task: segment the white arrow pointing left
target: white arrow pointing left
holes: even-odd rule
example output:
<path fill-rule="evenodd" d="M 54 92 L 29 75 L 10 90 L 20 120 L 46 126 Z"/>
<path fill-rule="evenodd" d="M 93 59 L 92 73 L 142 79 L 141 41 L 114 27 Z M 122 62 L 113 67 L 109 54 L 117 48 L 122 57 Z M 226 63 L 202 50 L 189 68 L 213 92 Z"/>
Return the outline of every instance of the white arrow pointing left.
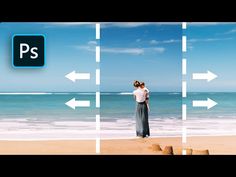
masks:
<path fill-rule="evenodd" d="M 192 103 L 193 107 L 207 107 L 207 109 L 209 109 L 213 107 L 218 104 L 218 103 L 208 98 L 207 97 L 207 101 L 203 100 L 193 101 Z"/>
<path fill-rule="evenodd" d="M 77 80 L 81 80 L 90 79 L 90 73 L 77 73 L 74 71 L 73 71 L 68 74 L 64 76 L 74 82 Z"/>
<path fill-rule="evenodd" d="M 90 101 L 76 101 L 74 97 L 73 99 L 72 99 L 65 103 L 65 104 L 73 109 L 75 109 L 77 107 L 89 107 L 90 105 Z"/>
<path fill-rule="evenodd" d="M 200 79 L 207 80 L 208 82 L 218 77 L 217 75 L 209 71 L 206 72 L 208 73 L 193 73 L 192 75 L 192 79 L 195 79 L 200 80 L 198 79 L 202 80 Z"/>

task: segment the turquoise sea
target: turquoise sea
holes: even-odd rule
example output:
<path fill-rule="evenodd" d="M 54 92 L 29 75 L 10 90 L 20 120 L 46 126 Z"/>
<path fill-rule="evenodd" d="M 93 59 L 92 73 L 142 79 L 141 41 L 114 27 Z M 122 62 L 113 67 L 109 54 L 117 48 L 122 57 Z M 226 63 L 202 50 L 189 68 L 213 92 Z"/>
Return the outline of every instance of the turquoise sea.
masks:
<path fill-rule="evenodd" d="M 101 105 L 100 109 L 95 107 L 95 93 L 32 93 L 18 94 L 0 93 L 0 139 L 95 139 L 97 135 L 96 128 L 96 114 L 100 114 L 101 125 L 100 138 L 124 138 L 135 137 L 135 121 L 134 117 L 135 109 L 135 102 L 131 93 L 127 92 L 103 92 L 101 95 Z M 152 92 L 150 95 L 150 108 L 149 119 L 151 131 L 151 136 L 181 136 L 182 127 L 184 124 L 187 128 L 188 135 L 236 135 L 236 93 L 211 93 L 196 92 L 188 93 L 187 98 L 182 100 L 182 96 L 180 92 Z M 76 100 L 90 100 L 92 105 L 88 108 L 77 108 L 74 110 L 64 104 L 72 98 L 76 98 Z M 219 103 L 211 109 L 192 107 L 192 100 L 205 100 L 209 98 Z M 182 122 L 182 103 L 187 104 L 187 121 Z"/>

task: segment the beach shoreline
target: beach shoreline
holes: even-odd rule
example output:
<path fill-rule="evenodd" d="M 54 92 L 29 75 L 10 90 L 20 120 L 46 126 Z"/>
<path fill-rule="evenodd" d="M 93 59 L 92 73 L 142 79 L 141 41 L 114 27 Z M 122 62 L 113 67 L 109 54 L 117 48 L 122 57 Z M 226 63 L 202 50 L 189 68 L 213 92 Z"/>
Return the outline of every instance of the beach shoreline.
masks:
<path fill-rule="evenodd" d="M 162 149 L 166 146 L 173 146 L 174 154 L 181 155 L 183 148 L 191 148 L 195 150 L 209 150 L 210 155 L 229 155 L 236 154 L 236 135 L 230 136 L 201 136 L 187 137 L 187 143 L 183 146 L 181 137 L 170 137 L 148 138 L 118 139 L 105 139 L 100 141 L 100 153 L 98 154 L 105 155 L 161 155 L 161 153 L 155 151 L 151 148 L 153 144 L 159 144 Z M 0 140 L 0 154 L 3 155 L 41 155 L 61 155 L 96 155 L 96 141 L 94 140 L 33 140 L 22 141 L 24 140 Z"/>

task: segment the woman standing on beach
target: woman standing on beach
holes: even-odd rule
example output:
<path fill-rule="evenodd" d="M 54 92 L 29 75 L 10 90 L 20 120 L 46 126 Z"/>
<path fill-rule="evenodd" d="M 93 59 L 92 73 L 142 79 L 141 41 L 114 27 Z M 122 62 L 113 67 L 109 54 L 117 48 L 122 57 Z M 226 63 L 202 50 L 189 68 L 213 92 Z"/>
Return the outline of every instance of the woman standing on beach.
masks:
<path fill-rule="evenodd" d="M 133 92 L 134 98 L 136 101 L 136 134 L 138 137 L 142 137 L 142 138 L 150 136 L 150 133 L 148 119 L 148 108 L 146 102 L 147 93 L 142 89 L 140 87 L 140 83 L 139 81 L 135 81 L 133 84 L 136 90 Z"/>

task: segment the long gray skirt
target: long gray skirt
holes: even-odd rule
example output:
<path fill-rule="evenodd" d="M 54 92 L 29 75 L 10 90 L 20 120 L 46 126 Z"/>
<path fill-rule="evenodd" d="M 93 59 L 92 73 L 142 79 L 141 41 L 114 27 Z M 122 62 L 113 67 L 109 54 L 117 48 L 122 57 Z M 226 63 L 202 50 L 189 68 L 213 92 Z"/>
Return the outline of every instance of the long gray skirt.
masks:
<path fill-rule="evenodd" d="M 150 136 L 150 133 L 148 119 L 148 110 L 146 102 L 138 103 L 137 101 L 136 112 L 136 135 L 139 136 L 143 137 Z"/>

